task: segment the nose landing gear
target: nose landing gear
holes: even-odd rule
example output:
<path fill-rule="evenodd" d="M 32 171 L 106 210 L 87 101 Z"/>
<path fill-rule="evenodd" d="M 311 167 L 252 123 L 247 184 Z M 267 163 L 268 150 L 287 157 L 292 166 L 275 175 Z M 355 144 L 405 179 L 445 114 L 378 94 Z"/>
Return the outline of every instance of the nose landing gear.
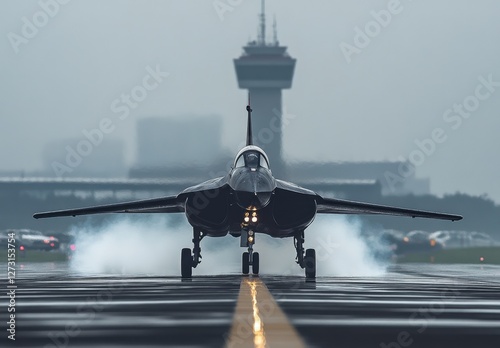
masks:
<path fill-rule="evenodd" d="M 241 241 L 240 245 L 243 247 L 247 246 L 249 251 L 242 253 L 242 273 L 247 276 L 250 272 L 250 266 L 252 266 L 252 273 L 255 275 L 259 274 L 259 266 L 260 258 L 258 252 L 253 252 L 253 246 L 255 242 L 255 233 L 251 230 L 247 231 L 243 230 L 241 236 Z"/>

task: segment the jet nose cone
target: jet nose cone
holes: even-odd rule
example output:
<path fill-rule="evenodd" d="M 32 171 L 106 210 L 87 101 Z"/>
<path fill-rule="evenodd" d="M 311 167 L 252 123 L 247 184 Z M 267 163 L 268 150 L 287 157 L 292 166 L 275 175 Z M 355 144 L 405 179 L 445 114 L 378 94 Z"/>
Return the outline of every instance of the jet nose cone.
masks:
<path fill-rule="evenodd" d="M 234 178 L 233 185 L 238 205 L 245 209 L 259 209 L 268 205 L 271 199 L 275 186 L 273 178 L 265 172 L 253 171 L 244 172 Z"/>
<path fill-rule="evenodd" d="M 240 191 L 236 191 L 236 199 L 239 206 L 245 209 L 260 209 L 266 207 L 269 203 L 271 198 L 272 192 L 256 192 Z"/>

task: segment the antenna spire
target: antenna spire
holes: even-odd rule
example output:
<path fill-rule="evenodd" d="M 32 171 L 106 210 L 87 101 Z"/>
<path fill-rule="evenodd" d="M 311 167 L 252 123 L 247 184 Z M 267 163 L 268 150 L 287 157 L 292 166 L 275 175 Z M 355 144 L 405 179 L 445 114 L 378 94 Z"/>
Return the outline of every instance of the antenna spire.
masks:
<path fill-rule="evenodd" d="M 264 45 L 265 45 L 266 34 L 266 30 L 265 11 L 265 0 L 262 0 L 261 3 L 260 25 L 259 30 L 258 36 L 258 40 L 259 44 Z"/>
<path fill-rule="evenodd" d="M 273 31 L 274 41 L 274 45 L 277 46 L 279 45 L 277 33 L 277 26 L 276 15 L 274 15 L 273 22 Z"/>
<path fill-rule="evenodd" d="M 253 145 L 253 140 L 252 129 L 251 116 L 252 110 L 250 104 L 251 106 L 250 99 L 250 91 L 248 94 L 248 104 L 246 108 L 248 114 L 247 129 L 247 139 L 246 144 L 247 146 L 252 145 Z"/>

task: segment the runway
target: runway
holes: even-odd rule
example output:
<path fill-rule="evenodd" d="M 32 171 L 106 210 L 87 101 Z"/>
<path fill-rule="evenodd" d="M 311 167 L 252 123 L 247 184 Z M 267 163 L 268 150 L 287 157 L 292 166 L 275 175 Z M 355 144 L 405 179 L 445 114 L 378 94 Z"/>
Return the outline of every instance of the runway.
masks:
<path fill-rule="evenodd" d="M 202 276 L 183 281 L 176 277 L 79 276 L 71 274 L 66 264 L 34 264 L 18 269 L 16 296 L 16 342 L 9 342 L 5 329 L 2 344 L 20 347 L 199 347 L 263 346 L 350 347 L 500 347 L 500 266 L 463 266 L 413 265 L 393 266 L 385 276 L 371 278 L 353 277 L 320 277 L 314 282 L 307 282 L 301 277 L 263 275 L 259 278 L 236 275 Z M 2 298 L 2 323 L 7 317 L 7 302 Z"/>

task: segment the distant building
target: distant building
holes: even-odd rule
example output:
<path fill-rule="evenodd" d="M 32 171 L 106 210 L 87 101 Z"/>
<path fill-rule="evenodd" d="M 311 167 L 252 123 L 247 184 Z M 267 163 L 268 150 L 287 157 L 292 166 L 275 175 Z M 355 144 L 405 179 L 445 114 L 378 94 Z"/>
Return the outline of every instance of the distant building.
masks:
<path fill-rule="evenodd" d="M 430 194 L 430 180 L 427 178 L 416 178 L 414 174 L 403 177 L 400 173 L 402 166 L 406 166 L 406 163 L 395 161 L 388 161 L 384 162 L 328 162 L 324 163 L 314 162 L 302 162 L 289 164 L 287 169 L 291 181 L 300 182 L 305 184 L 326 183 L 330 181 L 343 182 L 353 184 L 356 182 L 361 183 L 371 180 L 377 181 L 380 185 L 381 195 L 403 195 L 410 194 L 421 195 Z"/>
<path fill-rule="evenodd" d="M 124 143 L 120 140 L 107 138 L 105 137 L 96 145 L 91 144 L 85 137 L 65 139 L 48 143 L 43 150 L 43 173 L 39 173 L 44 176 L 55 176 L 71 178 L 77 177 L 114 178 L 127 177 L 128 169 L 125 162 L 124 151 Z"/>
<path fill-rule="evenodd" d="M 183 169 L 190 168 L 197 168 L 206 171 L 208 176 L 207 168 L 211 167 L 223 157 L 221 141 L 222 133 L 222 121 L 220 117 L 212 115 L 198 116 L 152 117 L 142 119 L 137 122 L 137 161 L 131 172 L 133 176 L 153 176 L 155 172 L 159 175 L 168 170 L 171 174 L 174 170 L 184 176 Z M 147 175 L 137 174 L 142 173 Z"/>

